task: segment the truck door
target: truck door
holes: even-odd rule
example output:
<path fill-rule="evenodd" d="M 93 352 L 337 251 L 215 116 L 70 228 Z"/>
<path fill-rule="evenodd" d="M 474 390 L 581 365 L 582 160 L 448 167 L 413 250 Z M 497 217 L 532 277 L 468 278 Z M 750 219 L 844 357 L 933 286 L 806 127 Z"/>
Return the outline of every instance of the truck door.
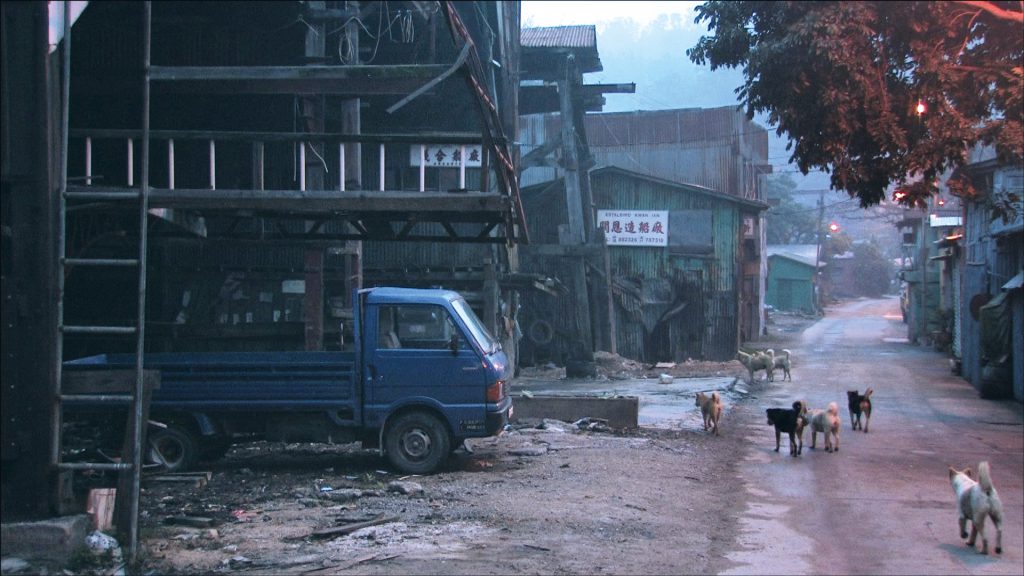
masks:
<path fill-rule="evenodd" d="M 374 351 L 369 354 L 367 376 L 372 381 L 367 387 L 368 403 L 378 410 L 409 397 L 432 398 L 458 413 L 461 407 L 476 413 L 485 399 L 486 374 L 481 358 L 446 308 L 440 305 L 422 304 L 382 304 L 377 307 L 378 336 Z M 455 335 L 457 347 L 453 354 L 451 344 Z"/>

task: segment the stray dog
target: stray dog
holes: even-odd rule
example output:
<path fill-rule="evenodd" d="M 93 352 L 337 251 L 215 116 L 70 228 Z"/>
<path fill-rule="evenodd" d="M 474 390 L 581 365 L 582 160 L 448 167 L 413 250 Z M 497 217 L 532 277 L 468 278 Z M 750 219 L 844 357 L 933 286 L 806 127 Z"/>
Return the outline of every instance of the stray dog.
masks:
<path fill-rule="evenodd" d="M 860 395 L 857 390 L 853 390 L 847 391 L 848 399 L 848 404 L 851 421 L 852 430 L 856 430 L 860 428 L 867 434 L 872 408 L 870 397 L 873 392 L 872 388 L 868 388 L 864 394 Z M 864 419 L 863 426 L 861 422 L 862 414 Z"/>
<path fill-rule="evenodd" d="M 791 374 L 791 359 L 790 361 L 791 352 L 787 349 L 783 349 L 781 355 L 776 356 L 773 349 L 769 349 L 764 352 L 771 357 L 773 365 L 773 369 L 781 368 L 783 371 L 783 381 L 788 380 L 792 381 Z"/>
<path fill-rule="evenodd" d="M 817 433 L 821 432 L 824 436 L 825 448 L 825 452 L 838 452 L 839 448 L 839 439 L 840 419 L 838 413 L 838 404 L 832 401 L 828 406 L 827 410 L 814 410 L 809 413 L 808 421 L 811 432 L 811 449 L 815 449 Z"/>
<path fill-rule="evenodd" d="M 698 392 L 696 396 L 696 401 L 695 405 L 700 407 L 703 419 L 704 427 L 705 432 L 712 426 L 715 436 L 719 435 L 719 424 L 723 411 L 723 407 L 718 392 L 712 392 L 710 396 L 706 395 L 702 392 Z"/>
<path fill-rule="evenodd" d="M 959 471 L 949 466 L 949 477 L 957 499 L 958 521 L 961 538 L 967 538 L 966 523 L 969 519 L 972 524 L 967 545 L 974 548 L 977 535 L 980 533 L 982 540 L 981 554 L 988 554 L 989 541 L 985 531 L 985 517 L 991 517 L 996 530 L 995 552 L 1000 555 L 1002 551 L 1001 545 L 1003 512 L 1001 502 L 991 481 L 988 461 L 982 461 L 978 467 L 978 481 L 973 480 L 971 468 Z"/>
<path fill-rule="evenodd" d="M 803 430 L 806 423 L 806 406 L 804 402 L 796 401 L 792 404 L 792 409 L 770 408 L 766 410 L 768 424 L 775 426 L 776 448 L 777 453 L 780 449 L 781 432 L 789 434 L 790 446 L 790 455 L 794 457 L 799 456 L 802 451 L 802 440 Z M 799 438 L 799 447 L 795 440 Z"/>
<path fill-rule="evenodd" d="M 751 354 L 741 351 L 737 351 L 737 359 L 747 368 L 749 375 L 749 383 L 752 384 L 754 380 L 754 374 L 760 370 L 765 370 L 768 381 L 773 381 L 773 369 L 774 365 L 770 356 L 762 352 L 757 352 Z"/>

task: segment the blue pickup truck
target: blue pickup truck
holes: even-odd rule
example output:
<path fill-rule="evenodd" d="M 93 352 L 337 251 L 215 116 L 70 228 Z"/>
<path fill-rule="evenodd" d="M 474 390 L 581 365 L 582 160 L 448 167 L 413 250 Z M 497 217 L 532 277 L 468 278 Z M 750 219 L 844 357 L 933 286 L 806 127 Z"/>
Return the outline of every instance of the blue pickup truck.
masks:
<path fill-rule="evenodd" d="M 221 353 L 156 353 L 144 355 L 144 368 L 159 371 L 161 381 L 152 396 L 150 408 L 149 457 L 169 471 L 187 470 L 199 460 L 221 457 L 232 444 L 246 438 L 291 442 L 361 442 L 365 448 L 378 448 L 396 468 L 405 473 L 428 473 L 437 469 L 466 438 L 493 436 L 504 428 L 513 411 L 508 385 L 511 369 L 501 347 L 460 294 L 448 290 L 379 287 L 357 291 L 352 342 L 344 351 L 241 352 Z M 104 354 L 64 362 L 64 372 L 119 370 L 134 368 L 134 354 Z"/>

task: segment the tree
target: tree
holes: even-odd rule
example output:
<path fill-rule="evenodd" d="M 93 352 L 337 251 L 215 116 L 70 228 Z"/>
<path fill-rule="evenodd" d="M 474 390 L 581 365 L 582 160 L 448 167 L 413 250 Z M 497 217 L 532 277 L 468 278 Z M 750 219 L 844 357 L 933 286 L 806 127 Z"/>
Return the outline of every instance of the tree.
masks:
<path fill-rule="evenodd" d="M 832 188 L 859 198 L 862 208 L 879 203 L 892 183 L 906 193 L 900 202 L 912 206 L 923 206 L 943 172 L 964 166 L 968 150 L 978 144 L 993 145 L 1001 161 L 1018 161 L 1024 157 L 1024 15 L 1019 2 L 998 1 L 912 2 L 797 2 L 710 1 L 698 6 L 696 23 L 706 22 L 711 36 L 704 36 L 686 53 L 693 63 L 744 70 L 744 83 L 735 90 L 749 118 L 765 113 L 779 135 L 787 135 L 791 159 L 805 175 L 813 169 L 828 171 Z M 975 194 L 969 179 L 963 178 L 950 185 L 964 195 Z"/>
<path fill-rule="evenodd" d="M 803 206 L 793 199 L 791 194 L 797 185 L 787 173 L 777 176 L 772 176 L 766 179 L 766 194 L 771 207 L 766 213 L 766 239 L 768 244 L 788 244 L 815 243 L 818 231 L 818 208 Z"/>
<path fill-rule="evenodd" d="M 888 292 L 890 288 L 894 274 L 892 262 L 885 258 L 879 246 L 873 242 L 854 244 L 853 249 L 854 284 L 853 288 L 856 293 L 869 297 L 876 298 Z"/>

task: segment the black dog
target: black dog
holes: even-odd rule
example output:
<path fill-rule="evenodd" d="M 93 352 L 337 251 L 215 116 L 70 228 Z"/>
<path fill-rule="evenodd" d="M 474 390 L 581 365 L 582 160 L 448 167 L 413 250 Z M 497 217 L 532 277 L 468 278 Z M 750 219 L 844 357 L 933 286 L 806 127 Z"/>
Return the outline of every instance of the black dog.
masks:
<path fill-rule="evenodd" d="M 860 395 L 857 390 L 851 390 L 847 392 L 848 396 L 848 406 L 850 415 L 852 430 L 856 430 L 860 428 L 867 434 L 872 410 L 872 404 L 869 396 L 874 392 L 871 388 L 868 388 L 864 395 Z M 862 426 L 861 420 L 863 414 L 864 422 Z"/>
<path fill-rule="evenodd" d="M 795 401 L 792 409 L 770 408 L 766 410 L 768 424 L 775 426 L 776 446 L 777 453 L 780 449 L 781 432 L 789 434 L 790 446 L 790 454 L 795 457 L 800 455 L 802 451 L 802 435 L 803 429 L 806 424 L 806 405 L 800 401 Z M 795 440 L 799 437 L 799 447 Z"/>

